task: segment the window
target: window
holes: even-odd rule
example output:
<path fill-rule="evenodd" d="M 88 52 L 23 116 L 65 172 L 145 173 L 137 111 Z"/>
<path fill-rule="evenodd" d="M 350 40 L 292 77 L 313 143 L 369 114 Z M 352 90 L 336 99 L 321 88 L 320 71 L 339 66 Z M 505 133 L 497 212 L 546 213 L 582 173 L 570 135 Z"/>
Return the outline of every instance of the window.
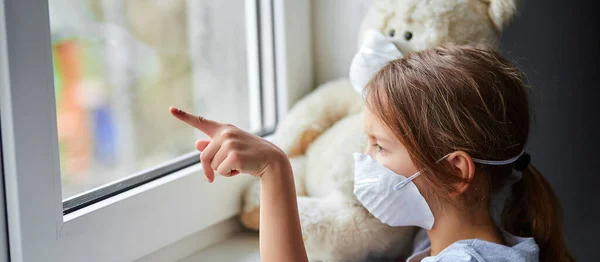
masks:
<path fill-rule="evenodd" d="M 0 0 L 0 118 L 2 155 L 11 261 L 131 261 L 193 233 L 236 215 L 239 211 L 242 190 L 251 178 L 240 176 L 208 185 L 204 179 L 192 142 L 202 135 L 170 118 L 167 106 L 174 105 L 265 135 L 273 130 L 278 119 L 291 104 L 311 88 L 310 56 L 306 54 L 310 47 L 309 1 L 271 0 L 143 1 L 99 0 Z"/>
<path fill-rule="evenodd" d="M 248 86 L 246 76 L 246 55 L 244 6 L 232 1 L 199 1 L 196 12 L 189 12 L 185 1 L 105 1 L 49 0 L 59 144 L 63 191 L 63 198 L 67 198 L 175 158 L 191 152 L 190 143 L 198 136 L 194 131 L 173 119 L 165 110 L 171 105 L 176 105 L 209 117 L 233 123 L 248 130 L 250 125 Z"/>
<path fill-rule="evenodd" d="M 147 173 L 161 164 L 193 152 L 192 142 L 203 135 L 180 123 L 168 114 L 167 107 L 173 105 L 256 132 L 264 131 L 259 119 L 251 119 L 251 112 L 260 112 L 260 103 L 250 103 L 250 99 L 261 99 L 257 96 L 250 97 L 247 77 L 245 9 L 238 0 L 216 1 L 105 1 L 49 0 L 49 8 L 61 173 L 62 191 L 66 212 L 111 195 L 115 189 L 104 185 L 136 174 L 136 183 L 143 181 L 137 173 Z M 164 174 L 182 166 L 175 163 L 171 168 L 161 169 Z M 94 193 L 87 192 L 95 188 L 103 188 Z M 146 177 L 151 178 L 161 174 L 155 173 Z M 187 166 L 191 161 L 183 161 Z"/>

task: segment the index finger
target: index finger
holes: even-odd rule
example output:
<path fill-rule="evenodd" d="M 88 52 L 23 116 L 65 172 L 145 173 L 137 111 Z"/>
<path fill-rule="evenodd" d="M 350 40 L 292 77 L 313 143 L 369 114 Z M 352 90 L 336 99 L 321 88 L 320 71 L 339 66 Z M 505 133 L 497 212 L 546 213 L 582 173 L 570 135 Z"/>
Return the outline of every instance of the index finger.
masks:
<path fill-rule="evenodd" d="M 221 128 L 222 124 L 212 120 L 207 119 L 201 116 L 197 116 L 186 112 L 180 109 L 174 107 L 170 107 L 170 113 L 178 119 L 198 129 L 207 135 L 212 138 L 219 128 Z"/>

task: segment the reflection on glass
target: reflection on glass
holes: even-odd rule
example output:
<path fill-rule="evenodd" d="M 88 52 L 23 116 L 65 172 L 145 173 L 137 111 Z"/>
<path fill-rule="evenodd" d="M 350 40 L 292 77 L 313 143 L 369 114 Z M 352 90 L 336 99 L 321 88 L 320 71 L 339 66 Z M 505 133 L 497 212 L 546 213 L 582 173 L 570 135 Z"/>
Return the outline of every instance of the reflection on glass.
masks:
<path fill-rule="evenodd" d="M 180 0 L 158 1 L 132 0 L 49 0 L 51 31 L 63 198 L 68 198 L 160 164 L 194 150 L 194 141 L 203 137 L 199 132 L 174 120 L 168 113 L 168 107 L 172 105 L 247 129 L 249 125 L 249 100 L 246 75 L 246 52 L 244 7 L 243 2 L 235 0 L 187 1 Z"/>

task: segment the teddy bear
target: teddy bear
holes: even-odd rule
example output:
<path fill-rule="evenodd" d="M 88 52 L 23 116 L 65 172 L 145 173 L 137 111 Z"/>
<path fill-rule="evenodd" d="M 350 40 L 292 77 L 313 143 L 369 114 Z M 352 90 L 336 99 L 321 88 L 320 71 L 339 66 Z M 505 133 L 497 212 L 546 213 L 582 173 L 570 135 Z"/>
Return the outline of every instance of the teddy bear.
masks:
<path fill-rule="evenodd" d="M 293 170 L 302 232 L 305 245 L 310 261 L 364 261 L 370 258 L 395 258 L 408 256 L 412 250 L 414 236 L 418 227 L 390 227 L 372 216 L 358 201 L 353 192 L 354 182 L 354 152 L 364 152 L 367 140 L 363 128 L 364 99 L 351 84 L 350 79 L 345 77 L 324 83 L 296 103 L 278 125 L 272 141 L 288 155 Z M 368 30 L 375 30 L 388 37 L 403 55 L 419 51 L 448 42 L 463 44 L 472 43 L 483 44 L 499 50 L 500 35 L 518 11 L 517 0 L 374 0 L 362 21 L 358 34 L 359 49 Z M 243 193 L 243 205 L 240 217 L 241 223 L 248 229 L 259 230 L 260 180 L 254 180 Z"/>

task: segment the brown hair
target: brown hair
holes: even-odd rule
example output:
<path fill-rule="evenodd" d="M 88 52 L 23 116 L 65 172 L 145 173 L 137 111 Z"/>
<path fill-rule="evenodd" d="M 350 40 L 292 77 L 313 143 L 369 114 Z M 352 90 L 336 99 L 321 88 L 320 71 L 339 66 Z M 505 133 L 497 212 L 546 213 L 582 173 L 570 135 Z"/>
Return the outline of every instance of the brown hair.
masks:
<path fill-rule="evenodd" d="M 521 72 L 493 49 L 482 46 L 446 44 L 438 47 L 411 54 L 391 62 L 379 71 L 365 89 L 367 106 L 385 125 L 407 149 L 412 161 L 430 186 L 433 195 L 426 198 L 444 202 L 446 192 L 454 191 L 453 184 L 460 181 L 472 183 L 468 191 L 462 194 L 464 207 L 489 206 L 491 192 L 502 184 L 512 171 L 514 164 L 495 166 L 476 164 L 476 175 L 473 181 L 466 181 L 454 175 L 447 165 L 435 164 L 437 160 L 448 153 L 461 150 L 466 152 L 473 158 L 496 160 L 504 160 L 516 156 L 523 150 L 528 137 L 530 121 L 527 87 Z M 540 260 L 574 261 L 565 244 L 562 227 L 561 210 L 559 202 L 550 185 L 531 163 L 522 173 L 522 179 L 513 186 L 513 195 L 506 205 L 502 218 L 504 230 L 519 236 L 533 236 L 540 249 Z"/>

